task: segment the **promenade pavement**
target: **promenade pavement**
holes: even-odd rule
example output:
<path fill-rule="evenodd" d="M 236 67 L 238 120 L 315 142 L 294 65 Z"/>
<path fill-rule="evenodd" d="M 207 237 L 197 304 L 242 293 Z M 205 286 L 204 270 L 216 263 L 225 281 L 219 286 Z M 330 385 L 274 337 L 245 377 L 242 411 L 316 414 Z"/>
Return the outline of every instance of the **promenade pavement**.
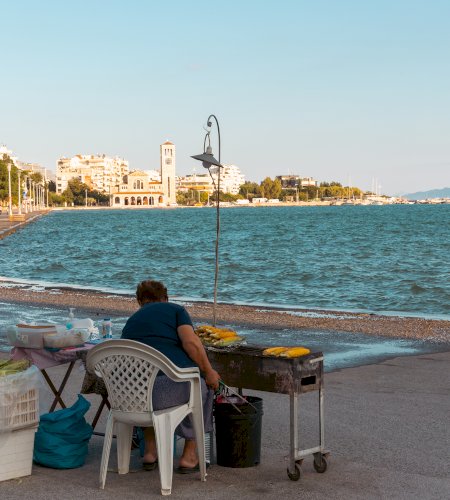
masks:
<path fill-rule="evenodd" d="M 221 500 L 262 498 L 273 499 L 442 499 L 450 499 L 450 439 L 448 421 L 450 413 L 450 351 L 393 359 L 373 365 L 345 369 L 325 375 L 325 435 L 330 454 L 328 471 L 321 475 L 314 471 L 311 457 L 304 460 L 301 479 L 296 482 L 288 480 L 286 471 L 289 448 L 289 402 L 287 396 L 267 393 L 247 392 L 262 397 L 264 405 L 261 462 L 257 467 L 234 469 L 213 465 L 209 468 L 207 482 L 201 483 L 197 474 L 182 476 L 174 473 L 172 498 L 193 499 L 204 498 Z M 137 450 L 133 451 L 131 465 L 133 472 L 120 476 L 114 472 L 108 473 L 105 491 L 98 489 L 98 474 L 103 437 L 92 436 L 85 466 L 71 470 L 56 470 L 33 465 L 33 475 L 0 483 L 1 500 L 34 499 L 139 499 L 158 498 L 160 494 L 158 471 L 146 472 L 141 470 Z M 300 398 L 300 432 L 302 449 L 318 444 L 318 394 L 311 393 Z M 65 393 L 69 402 L 74 402 L 83 376 L 82 366 L 75 370 Z M 93 403 L 88 420 L 97 408 L 99 397 L 90 394 L 87 398 Z M 51 395 L 42 390 L 41 405 L 48 409 Z M 64 367 L 50 369 L 52 376 L 59 377 Z M 114 442 L 109 468 L 115 470 Z"/>
<path fill-rule="evenodd" d="M 38 211 L 30 212 L 32 213 L 23 214 L 25 219 L 24 221 L 10 221 L 8 216 L 8 212 L 7 208 L 3 208 L 0 217 L 0 239 L 23 226 L 23 225 L 28 223 L 48 212 L 48 210 Z M 14 215 L 18 215 L 16 211 L 14 211 Z"/>

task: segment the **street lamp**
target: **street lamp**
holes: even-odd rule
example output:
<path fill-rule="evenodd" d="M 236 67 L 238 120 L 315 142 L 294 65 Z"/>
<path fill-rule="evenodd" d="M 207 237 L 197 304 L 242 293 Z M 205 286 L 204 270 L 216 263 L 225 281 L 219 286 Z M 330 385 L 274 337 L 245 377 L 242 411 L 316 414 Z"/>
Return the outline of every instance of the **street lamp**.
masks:
<path fill-rule="evenodd" d="M 190 156 L 193 158 L 202 162 L 203 167 L 207 169 L 212 179 L 216 192 L 216 232 L 215 255 L 215 267 L 214 288 L 213 311 L 213 326 L 216 326 L 217 294 L 218 275 L 219 267 L 219 246 L 220 224 L 220 204 L 219 200 L 220 184 L 220 171 L 223 166 L 220 161 L 221 155 L 221 146 L 220 129 L 218 121 L 215 115 L 211 114 L 208 118 L 204 140 L 203 149 L 203 153 L 198 155 Z M 211 145 L 210 136 L 212 124 L 212 119 L 214 119 L 217 127 L 218 139 L 218 160 L 214 158 Z M 212 165 L 213 166 L 217 167 L 218 175 L 218 181 L 216 186 L 211 170 Z"/>
<path fill-rule="evenodd" d="M 21 180 L 20 176 L 21 176 L 20 170 L 18 168 L 18 214 L 22 214 L 21 205 Z"/>
<path fill-rule="evenodd" d="M 7 167 L 8 171 L 8 187 L 9 191 L 8 204 L 8 213 L 10 217 L 12 214 L 12 201 L 11 182 L 11 163 L 8 163 Z"/>

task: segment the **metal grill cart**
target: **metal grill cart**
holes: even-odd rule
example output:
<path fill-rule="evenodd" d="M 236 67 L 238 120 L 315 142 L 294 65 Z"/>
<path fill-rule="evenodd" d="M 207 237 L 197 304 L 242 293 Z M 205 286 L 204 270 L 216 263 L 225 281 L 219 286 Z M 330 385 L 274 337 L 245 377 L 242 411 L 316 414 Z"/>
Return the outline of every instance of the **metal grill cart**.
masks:
<path fill-rule="evenodd" d="M 220 347 L 207 347 L 207 353 L 212 365 L 220 374 L 227 385 L 241 389 L 244 388 L 261 391 L 288 394 L 290 399 L 290 458 L 287 473 L 290 479 L 296 481 L 300 478 L 300 467 L 305 456 L 314 455 L 314 469 L 320 473 L 326 472 L 327 466 L 326 458 L 329 453 L 324 446 L 324 399 L 323 376 L 323 354 L 319 352 L 296 358 L 287 358 L 263 356 L 262 352 L 266 347 L 251 345 Z M 319 426 L 320 430 L 319 445 L 310 449 L 299 450 L 298 438 L 299 436 L 298 427 L 299 395 L 314 391 L 319 391 Z"/>

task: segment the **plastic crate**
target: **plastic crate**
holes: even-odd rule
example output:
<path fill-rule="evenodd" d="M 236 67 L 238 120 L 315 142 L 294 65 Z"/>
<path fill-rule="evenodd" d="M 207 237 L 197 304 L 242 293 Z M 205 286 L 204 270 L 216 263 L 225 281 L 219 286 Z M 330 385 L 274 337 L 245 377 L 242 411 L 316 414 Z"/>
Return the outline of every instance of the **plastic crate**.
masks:
<path fill-rule="evenodd" d="M 37 426 L 32 428 L 22 429 L 11 432 L 6 432 L 0 433 L 0 481 L 17 478 L 30 475 L 32 470 L 34 443 L 34 439 Z"/>
<path fill-rule="evenodd" d="M 0 378 L 0 426 L 1 432 L 10 431 L 30 426 L 39 422 L 39 371 L 34 365 L 25 371 L 15 375 L 10 375 Z"/>

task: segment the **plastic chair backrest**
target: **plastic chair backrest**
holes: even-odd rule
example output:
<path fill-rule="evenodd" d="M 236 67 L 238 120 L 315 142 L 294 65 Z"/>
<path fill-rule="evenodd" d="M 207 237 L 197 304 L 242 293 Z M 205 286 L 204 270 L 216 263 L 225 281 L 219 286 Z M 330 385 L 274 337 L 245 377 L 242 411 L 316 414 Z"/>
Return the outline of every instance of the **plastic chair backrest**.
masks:
<path fill-rule="evenodd" d="M 198 367 L 190 368 L 179 368 L 164 355 L 155 349 L 142 343 L 131 340 L 109 340 L 95 346 L 88 354 L 86 363 L 88 371 L 94 372 L 103 379 L 108 392 L 108 398 L 112 409 L 124 412 L 141 413 L 153 411 L 151 394 L 156 376 L 160 370 L 171 379 L 177 381 L 188 381 L 197 375 L 199 378 L 199 371 Z M 193 405 L 191 400 L 189 406 Z"/>

